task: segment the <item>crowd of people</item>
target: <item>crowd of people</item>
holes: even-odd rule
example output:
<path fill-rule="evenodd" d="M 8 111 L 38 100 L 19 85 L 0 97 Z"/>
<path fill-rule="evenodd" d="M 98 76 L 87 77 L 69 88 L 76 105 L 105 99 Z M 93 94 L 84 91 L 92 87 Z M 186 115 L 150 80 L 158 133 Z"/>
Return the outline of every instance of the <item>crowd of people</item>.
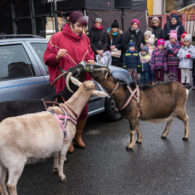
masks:
<path fill-rule="evenodd" d="M 81 12 L 75 11 L 70 14 L 68 23 L 64 26 L 62 30 L 51 37 L 43 57 L 45 63 L 48 67 L 51 82 L 58 76 L 61 74 L 60 69 L 68 70 L 83 61 L 93 64 L 97 61 L 98 63 L 115 65 L 127 69 L 135 82 L 139 82 L 147 84 L 164 81 L 164 74 L 168 73 L 168 79 L 171 80 L 181 81 L 186 87 L 190 86 L 191 69 L 193 68 L 193 87 L 195 90 L 195 63 L 192 67 L 192 61 L 195 57 L 195 48 L 192 44 L 192 35 L 185 33 L 183 25 L 179 22 L 177 14 L 173 13 L 170 17 L 170 21 L 167 22 L 163 30 L 160 26 L 160 21 L 158 17 L 152 17 L 152 27 L 147 29 L 144 33 L 140 30 L 140 23 L 138 19 L 133 19 L 130 23 L 129 29 L 123 33 L 120 29 L 117 20 L 114 20 L 109 29 L 104 29 L 102 18 L 96 18 L 93 26 L 89 31 L 89 37 L 84 32 L 87 25 L 87 20 Z M 82 134 L 87 120 L 88 110 L 88 105 L 86 105 L 83 110 L 78 120 L 75 138 L 77 145 L 82 148 L 85 148 L 85 144 L 82 138 Z M 61 93 L 66 85 L 64 77 L 55 82 L 55 88 L 57 93 Z M 91 79 L 88 72 L 79 79 L 82 81 Z M 71 144 L 68 152 L 73 152 L 75 147 Z M 72 94 L 67 94 L 67 100 Z M 138 75 L 141 75 L 141 79 L 138 79 Z"/>
<path fill-rule="evenodd" d="M 187 88 L 195 89 L 195 63 L 193 67 L 195 55 L 195 48 L 192 44 L 192 36 L 186 32 L 184 27 L 180 21 L 177 13 L 173 11 L 170 16 L 170 18 L 162 29 L 160 25 L 160 19 L 156 16 L 152 18 L 152 23 L 151 27 L 148 27 L 145 32 L 142 32 L 140 28 L 140 22 L 137 18 L 130 21 L 130 27 L 124 34 L 119 27 L 117 20 L 114 20 L 109 29 L 107 30 L 103 28 L 103 22 L 102 18 L 95 18 L 94 25 L 89 31 L 89 35 L 91 46 L 95 54 L 95 60 L 99 63 L 106 64 L 110 64 L 124 68 L 128 70 L 134 81 L 138 83 L 149 84 L 164 82 L 164 77 L 168 80 L 172 80 L 181 82 Z M 191 86 L 190 78 L 193 77 L 193 86 Z"/>

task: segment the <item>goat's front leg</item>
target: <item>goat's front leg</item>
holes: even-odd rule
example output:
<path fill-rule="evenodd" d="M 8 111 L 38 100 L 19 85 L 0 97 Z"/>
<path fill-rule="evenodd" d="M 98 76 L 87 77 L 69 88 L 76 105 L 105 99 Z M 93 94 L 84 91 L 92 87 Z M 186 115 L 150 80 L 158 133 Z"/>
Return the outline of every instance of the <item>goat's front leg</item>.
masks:
<path fill-rule="evenodd" d="M 55 152 L 54 154 L 54 158 L 53 171 L 54 173 L 58 173 L 59 169 L 59 156 L 60 156 L 59 152 Z"/>
<path fill-rule="evenodd" d="M 138 126 L 138 124 L 137 119 L 131 119 L 129 120 L 130 128 L 130 143 L 127 147 L 127 150 L 130 150 L 134 147 L 135 143 L 135 137 L 136 129 Z"/>

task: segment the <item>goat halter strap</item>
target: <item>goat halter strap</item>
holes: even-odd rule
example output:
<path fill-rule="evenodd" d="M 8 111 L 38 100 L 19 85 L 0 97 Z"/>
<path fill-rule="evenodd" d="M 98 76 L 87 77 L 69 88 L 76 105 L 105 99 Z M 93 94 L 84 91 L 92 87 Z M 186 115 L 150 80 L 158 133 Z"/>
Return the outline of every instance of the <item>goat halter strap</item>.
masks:
<path fill-rule="evenodd" d="M 129 104 L 133 97 L 135 99 L 137 103 L 138 113 L 138 119 L 140 116 L 140 94 L 139 87 L 140 86 L 136 85 L 136 90 L 135 88 L 132 92 L 132 90 L 128 85 L 127 87 L 130 93 L 130 95 L 128 99 L 124 105 L 120 108 L 120 111 L 124 110 Z"/>
<path fill-rule="evenodd" d="M 116 86 L 115 86 L 110 95 L 111 97 L 119 88 L 119 82 L 117 82 Z"/>

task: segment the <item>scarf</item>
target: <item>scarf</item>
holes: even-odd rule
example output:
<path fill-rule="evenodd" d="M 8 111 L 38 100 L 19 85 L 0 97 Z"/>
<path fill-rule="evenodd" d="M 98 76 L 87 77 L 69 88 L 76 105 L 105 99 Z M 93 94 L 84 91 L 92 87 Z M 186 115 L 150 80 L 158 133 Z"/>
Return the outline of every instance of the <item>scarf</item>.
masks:
<path fill-rule="evenodd" d="M 130 54 L 136 53 L 135 49 L 134 51 L 132 51 L 128 49 L 128 52 L 132 53 Z"/>
<path fill-rule="evenodd" d="M 117 36 L 118 34 L 118 32 L 116 32 L 112 33 L 113 36 Z"/>
<path fill-rule="evenodd" d="M 72 40 L 72 41 L 77 42 L 81 40 L 83 36 L 82 35 L 84 34 L 81 34 L 81 36 L 75 34 L 71 29 L 69 25 L 70 24 L 66 24 L 63 29 L 63 32 L 65 35 L 66 36 Z"/>
<path fill-rule="evenodd" d="M 103 25 L 102 25 L 99 27 L 97 27 L 94 23 L 94 28 L 98 30 L 99 31 L 101 31 L 103 29 Z"/>

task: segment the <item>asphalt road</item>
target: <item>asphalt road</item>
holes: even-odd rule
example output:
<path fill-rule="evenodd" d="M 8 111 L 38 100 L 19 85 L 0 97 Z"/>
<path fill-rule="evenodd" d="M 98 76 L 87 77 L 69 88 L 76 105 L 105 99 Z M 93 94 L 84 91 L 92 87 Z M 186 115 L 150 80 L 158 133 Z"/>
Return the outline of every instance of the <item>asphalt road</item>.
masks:
<path fill-rule="evenodd" d="M 68 161 L 64 167 L 64 171 L 68 179 L 66 183 L 61 183 L 58 177 L 52 173 L 52 168 L 53 158 L 39 163 L 26 166 L 18 185 L 18 191 L 20 195 L 112 195 L 195 195 L 195 91 L 191 91 L 189 97 L 187 105 L 187 111 L 190 118 L 190 134 L 188 143 L 183 141 L 184 129 L 183 123 L 177 119 L 174 120 L 168 137 L 165 141 L 160 138 L 166 123 L 158 124 L 153 124 L 145 122 L 141 122 L 140 127 L 143 137 L 143 143 L 140 145 L 136 144 L 135 148 L 131 151 L 126 151 L 126 147 L 129 142 L 129 128 L 128 123 L 125 119 L 115 122 L 106 122 L 104 118 L 100 116 L 96 116 L 89 119 L 87 125 L 84 135 L 84 139 L 87 144 L 86 150 L 76 149 L 75 153 L 68 156 Z"/>

